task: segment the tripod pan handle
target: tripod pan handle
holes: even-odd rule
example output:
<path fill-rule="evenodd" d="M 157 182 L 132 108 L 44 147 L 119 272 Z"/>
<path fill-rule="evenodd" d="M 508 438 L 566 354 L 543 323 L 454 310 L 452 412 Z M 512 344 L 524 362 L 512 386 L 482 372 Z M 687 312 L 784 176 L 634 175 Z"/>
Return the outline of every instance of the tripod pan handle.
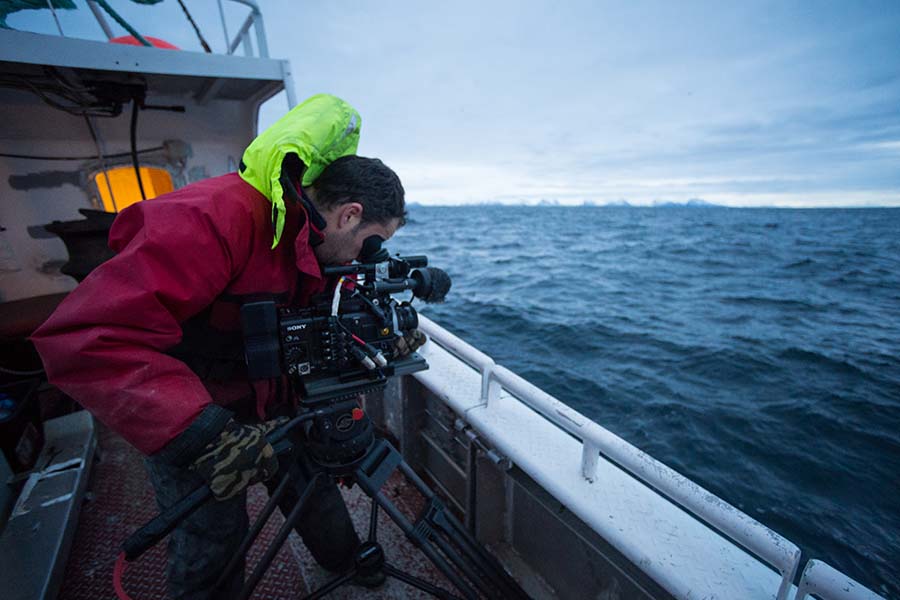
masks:
<path fill-rule="evenodd" d="M 158 515 L 130 536 L 123 544 L 126 559 L 131 562 L 162 539 L 184 519 L 212 497 L 212 491 L 208 485 L 204 485 L 187 495 Z"/>

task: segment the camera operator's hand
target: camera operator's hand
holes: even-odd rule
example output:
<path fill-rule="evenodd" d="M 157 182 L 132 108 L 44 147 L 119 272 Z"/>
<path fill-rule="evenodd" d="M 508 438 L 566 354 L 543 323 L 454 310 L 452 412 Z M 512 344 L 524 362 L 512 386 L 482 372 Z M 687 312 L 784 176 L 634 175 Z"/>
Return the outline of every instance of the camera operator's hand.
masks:
<path fill-rule="evenodd" d="M 399 358 L 404 357 L 414 352 L 428 341 L 425 334 L 418 329 L 413 329 L 408 332 L 402 337 L 397 338 L 395 342 L 395 347 Z"/>
<path fill-rule="evenodd" d="M 266 435 L 277 427 L 287 422 L 285 417 L 259 424 L 247 425 L 230 420 L 217 438 L 207 445 L 200 456 L 190 464 L 190 468 L 199 474 L 209 485 L 215 497 L 219 500 L 224 500 L 232 497 L 253 483 L 269 479 L 277 472 L 278 462 L 273 448 L 266 440 Z"/>

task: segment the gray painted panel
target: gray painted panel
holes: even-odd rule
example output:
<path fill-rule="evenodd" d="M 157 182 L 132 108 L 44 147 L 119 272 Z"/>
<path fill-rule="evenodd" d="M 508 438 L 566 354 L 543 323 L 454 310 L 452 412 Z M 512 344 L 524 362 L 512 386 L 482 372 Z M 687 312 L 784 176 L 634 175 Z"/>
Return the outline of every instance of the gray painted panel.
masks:
<path fill-rule="evenodd" d="M 538 574 L 554 587 L 560 598 L 616 600 L 649 599 L 668 600 L 672 597 L 543 489 L 520 471 L 513 471 L 511 478 L 511 501 L 512 545 Z"/>
<path fill-rule="evenodd" d="M 34 475 L 36 483 L 29 495 L 18 503 L 10 520 L 0 536 L 0 579 L 3 583 L 4 598 L 11 600 L 55 599 L 61 582 L 78 519 L 81 502 L 86 486 L 96 444 L 92 416 L 82 411 L 45 422 L 46 445 L 37 464 L 47 464 L 42 475 Z"/>
<path fill-rule="evenodd" d="M 506 532 L 507 512 L 506 492 L 508 481 L 505 473 L 484 456 L 480 455 L 477 460 L 476 479 L 476 502 L 475 509 L 476 537 L 481 541 L 488 544 L 499 544 L 505 541 Z"/>
<path fill-rule="evenodd" d="M 465 493 L 466 477 L 464 473 L 442 449 L 438 443 L 430 436 L 422 433 L 425 451 L 425 467 L 429 473 L 451 497 L 457 508 L 463 508 L 465 504 Z"/>

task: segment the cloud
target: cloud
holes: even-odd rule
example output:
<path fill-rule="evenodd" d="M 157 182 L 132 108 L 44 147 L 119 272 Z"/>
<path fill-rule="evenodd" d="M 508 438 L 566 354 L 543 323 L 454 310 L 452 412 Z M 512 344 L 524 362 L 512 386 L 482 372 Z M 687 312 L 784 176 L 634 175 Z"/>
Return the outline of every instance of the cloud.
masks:
<path fill-rule="evenodd" d="M 639 3 L 462 0 L 452 3 L 392 2 L 310 3 L 270 0 L 262 4 L 271 56 L 290 58 L 299 98 L 324 91 L 344 97 L 359 109 L 364 119 L 360 152 L 402 167 L 409 190 L 425 199 L 464 201 L 555 198 L 564 202 L 626 198 L 635 202 L 696 197 L 731 203 L 857 203 L 883 202 L 895 205 L 900 188 L 897 145 L 900 135 L 900 63 L 883 57 L 900 56 L 900 4 L 892 2 L 822 4 L 811 14 L 807 4 L 790 2 L 682 3 L 649 0 Z M 144 31 L 196 51 L 199 46 L 176 4 L 146 7 L 125 2 L 121 12 Z M 217 51 L 224 45 L 216 5 L 194 3 L 190 10 Z M 262 125 L 270 124 L 285 108 L 281 98 L 263 110 Z M 233 35 L 246 10 L 227 3 Z M 78 33 L 67 12 L 62 26 Z M 53 28 L 49 17 L 39 27 Z"/>

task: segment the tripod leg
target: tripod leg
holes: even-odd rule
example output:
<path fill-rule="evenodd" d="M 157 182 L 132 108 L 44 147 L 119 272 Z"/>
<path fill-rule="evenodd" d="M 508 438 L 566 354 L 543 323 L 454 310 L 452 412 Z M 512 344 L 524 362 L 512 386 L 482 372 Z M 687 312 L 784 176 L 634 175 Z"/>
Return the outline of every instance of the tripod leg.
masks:
<path fill-rule="evenodd" d="M 370 512 L 370 521 L 369 526 L 368 541 L 373 542 L 376 540 L 377 534 L 377 513 L 378 505 L 373 497 Z"/>
<path fill-rule="evenodd" d="M 312 479 L 304 490 L 299 500 L 289 514 L 270 545 L 254 569 L 252 574 L 243 587 L 239 596 L 239 600 L 247 600 L 252 594 L 256 586 L 268 568 L 302 514 L 304 506 L 322 477 L 321 472 Z"/>
<path fill-rule="evenodd" d="M 433 585 L 426 581 L 398 569 L 386 563 L 383 568 L 386 574 L 404 582 L 414 587 L 443 600 L 459 600 L 458 597 L 454 596 L 447 591 Z"/>
<path fill-rule="evenodd" d="M 433 492 L 415 472 L 409 464 L 403 461 L 398 466 L 404 475 L 434 507 L 428 517 L 429 522 L 437 527 L 459 546 L 472 563 L 478 565 L 492 583 L 504 592 L 504 597 L 528 597 L 506 573 L 493 556 L 487 553 L 474 538 L 459 522 L 454 516 L 445 509 Z M 435 541 L 443 551 L 446 544 L 441 537 L 436 537 Z M 474 578 L 473 581 L 480 581 L 484 578 Z M 456 565 L 462 568 L 461 564 L 455 560 Z M 479 586 L 483 592 L 484 588 Z"/>
<path fill-rule="evenodd" d="M 466 598 L 478 598 L 477 593 L 450 565 L 447 561 L 436 549 L 431 539 L 431 525 L 421 520 L 414 525 L 381 493 L 381 488 L 393 472 L 399 467 L 430 504 L 434 498 L 434 494 L 403 460 L 398 451 L 384 439 L 379 439 L 356 471 L 356 480 L 362 490 L 370 496 L 383 509 L 405 534 L 453 584 Z M 480 583 L 477 575 L 461 563 L 461 559 L 451 550 L 448 556 L 463 572 L 470 580 Z"/>
<path fill-rule="evenodd" d="M 478 568 L 502 594 L 504 598 L 528 598 L 518 585 L 506 572 L 497 560 L 485 550 L 462 524 L 437 500 L 433 500 L 432 509 L 427 512 L 427 519 L 435 528 L 439 530 L 463 552 L 472 564 Z"/>
<path fill-rule="evenodd" d="M 371 497 L 381 506 L 406 535 L 431 561 L 463 594 L 466 598 L 475 599 L 479 596 L 471 587 L 448 563 L 432 546 L 428 537 L 423 535 L 395 506 L 388 501 L 379 490 Z M 468 577 L 477 579 L 477 575 L 465 573 Z"/>
<path fill-rule="evenodd" d="M 357 469 L 356 478 L 360 487 L 380 505 L 407 536 L 464 595 L 470 598 L 477 597 L 473 585 L 486 597 L 522 598 L 529 597 L 506 572 L 497 560 L 483 549 L 477 541 L 446 509 L 436 495 L 394 448 L 385 440 L 379 439 L 363 464 Z M 393 505 L 381 494 L 381 488 L 396 468 L 400 470 L 426 500 L 426 508 L 414 525 Z"/>
<path fill-rule="evenodd" d="M 432 534 L 429 539 L 433 543 L 451 560 L 455 566 L 463 572 L 468 579 L 474 583 L 485 596 L 490 597 L 493 595 L 490 587 L 485 583 L 483 578 L 472 568 L 471 564 L 467 563 L 445 539 L 437 535 L 433 535 L 433 529 L 429 528 Z"/>
<path fill-rule="evenodd" d="M 320 588 L 302 600 L 316 600 L 325 596 L 342 585 L 351 581 L 355 575 L 355 569 L 341 575 L 340 575 L 328 582 Z"/>
<path fill-rule="evenodd" d="M 270 497 L 259 516 L 251 528 L 245 536 L 240 545 L 219 577 L 213 589 L 217 590 L 227 581 L 235 568 L 242 560 L 245 556 L 248 550 L 267 522 L 281 497 L 283 496 L 291 479 L 291 472 L 286 472 L 275 491 Z"/>

